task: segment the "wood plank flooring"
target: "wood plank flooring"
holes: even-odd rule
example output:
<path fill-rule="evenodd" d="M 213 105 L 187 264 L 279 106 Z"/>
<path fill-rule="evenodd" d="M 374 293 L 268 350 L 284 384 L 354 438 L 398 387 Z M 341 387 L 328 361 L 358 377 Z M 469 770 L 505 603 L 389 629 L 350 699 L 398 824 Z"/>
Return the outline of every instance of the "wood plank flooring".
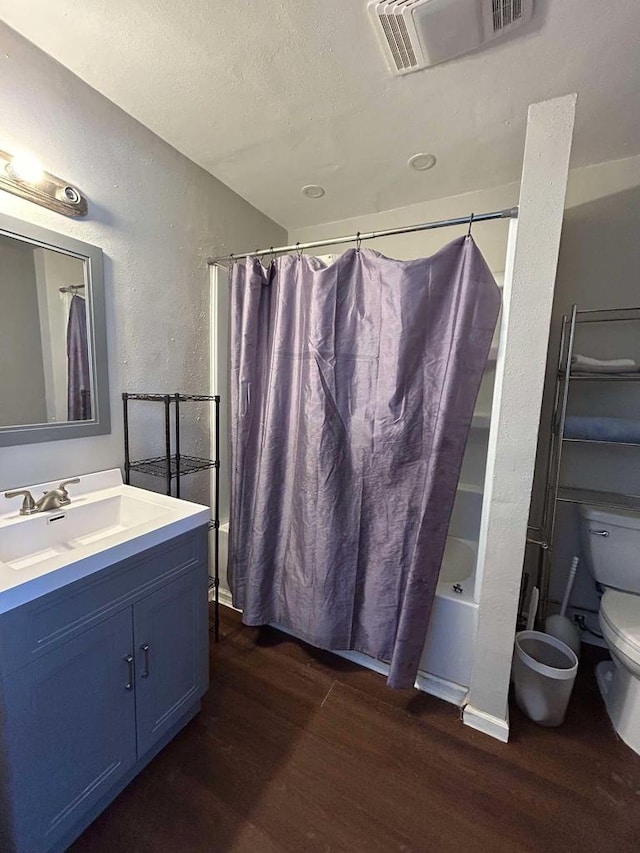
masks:
<path fill-rule="evenodd" d="M 507 746 L 463 726 L 454 707 L 416 691 L 390 691 L 380 676 L 271 630 L 242 627 L 238 614 L 223 608 L 221 643 L 211 645 L 211 687 L 199 716 L 168 746 L 71 848 L 72 853 L 425 853 L 574 853 L 640 853 L 640 758 L 617 739 L 606 716 L 593 675 L 593 654 L 586 654 L 564 727 L 551 731 L 530 723 L 514 706 L 511 713 L 511 741 Z"/>

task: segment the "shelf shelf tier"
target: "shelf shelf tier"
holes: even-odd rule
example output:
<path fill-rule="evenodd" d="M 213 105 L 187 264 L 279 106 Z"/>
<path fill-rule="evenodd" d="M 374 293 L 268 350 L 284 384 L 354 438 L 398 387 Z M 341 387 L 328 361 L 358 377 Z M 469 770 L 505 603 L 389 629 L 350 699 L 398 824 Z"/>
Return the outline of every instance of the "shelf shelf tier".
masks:
<path fill-rule="evenodd" d="M 612 441 L 601 439 L 573 438 L 574 437 L 563 437 L 561 441 L 566 442 L 585 444 L 592 444 L 608 446 L 640 447 L 640 442 L 634 442 Z"/>
<path fill-rule="evenodd" d="M 177 400 L 181 402 L 188 402 L 192 401 L 199 402 L 213 402 L 220 403 L 220 395 L 196 395 L 175 393 L 171 394 L 149 393 L 123 393 L 123 400 L 138 401 L 164 402 L 168 396 L 173 403 Z"/>
<path fill-rule="evenodd" d="M 558 489 L 557 501 L 578 504 L 585 504 L 612 509 L 640 510 L 640 495 L 633 495 L 621 494 L 597 490 L 581 489 L 583 488 L 563 486 Z"/>
<path fill-rule="evenodd" d="M 578 310 L 576 305 L 572 307 L 575 308 L 575 321 L 580 324 L 587 323 L 627 322 L 640 320 L 640 307 L 635 306 L 615 308 L 593 309 L 584 309 Z M 610 315 L 620 315 L 618 316 L 608 316 Z"/>
<path fill-rule="evenodd" d="M 569 381 L 603 381 L 626 382 L 640 381 L 640 373 L 631 372 L 627 373 L 577 373 L 571 372 L 569 375 Z M 563 370 L 558 373 L 560 379 L 564 380 L 566 375 Z"/>
<path fill-rule="evenodd" d="M 170 457 L 160 456 L 141 460 L 129 461 L 129 471 L 136 471 L 154 476 L 166 477 L 169 472 L 172 479 L 183 475 L 187 475 L 195 472 L 219 467 L 219 461 L 186 455 L 179 455 L 174 454 Z"/>

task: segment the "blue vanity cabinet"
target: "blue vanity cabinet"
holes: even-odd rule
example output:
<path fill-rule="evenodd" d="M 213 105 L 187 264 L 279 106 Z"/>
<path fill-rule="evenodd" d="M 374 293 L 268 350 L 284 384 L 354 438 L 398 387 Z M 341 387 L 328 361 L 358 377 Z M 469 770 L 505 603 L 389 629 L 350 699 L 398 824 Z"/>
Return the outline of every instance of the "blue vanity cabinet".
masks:
<path fill-rule="evenodd" d="M 125 658 L 133 653 L 133 636 L 130 611 L 122 611 L 7 678 L 2 685 L 3 699 L 6 706 L 10 760 L 10 784 L 14 809 L 15 846 L 18 850 L 35 851 L 45 850 L 67 832 L 84 813 L 102 797 L 136 763 L 135 692 L 129 678 L 130 668 Z"/>
<path fill-rule="evenodd" d="M 180 729 L 196 714 L 208 685 L 208 535 L 206 526 L 182 535 L 0 615 L 0 853 L 55 853 L 63 851 Z"/>

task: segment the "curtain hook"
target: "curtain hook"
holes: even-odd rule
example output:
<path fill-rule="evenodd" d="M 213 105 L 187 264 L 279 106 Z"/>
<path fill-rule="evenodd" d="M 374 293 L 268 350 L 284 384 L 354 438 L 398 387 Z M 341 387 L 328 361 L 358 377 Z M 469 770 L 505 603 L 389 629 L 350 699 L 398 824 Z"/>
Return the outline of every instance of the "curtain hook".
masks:
<path fill-rule="evenodd" d="M 297 257 L 300 262 L 301 262 L 303 253 L 299 242 L 296 243 L 296 247 Z"/>
<path fill-rule="evenodd" d="M 356 237 L 356 251 L 360 253 L 361 244 L 362 240 L 361 239 L 360 233 L 358 230 Z"/>
<path fill-rule="evenodd" d="M 270 248 L 271 256 L 270 265 L 274 264 L 275 262 L 276 256 L 273 245 Z"/>
<path fill-rule="evenodd" d="M 468 230 L 467 234 L 467 238 L 470 238 L 471 236 L 472 225 L 474 218 L 474 213 L 472 212 L 470 216 Z"/>

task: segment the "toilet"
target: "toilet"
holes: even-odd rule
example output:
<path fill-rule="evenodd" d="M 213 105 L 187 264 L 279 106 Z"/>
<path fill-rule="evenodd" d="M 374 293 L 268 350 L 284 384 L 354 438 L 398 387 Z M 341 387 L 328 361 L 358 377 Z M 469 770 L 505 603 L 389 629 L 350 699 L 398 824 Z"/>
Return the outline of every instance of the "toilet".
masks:
<path fill-rule="evenodd" d="M 613 660 L 599 663 L 596 669 L 597 681 L 613 726 L 622 740 L 640 755 L 640 514 L 621 510 L 606 510 L 584 504 L 580 509 L 581 536 L 586 559 L 594 578 L 605 590 L 601 600 L 599 615 L 600 626 Z"/>

